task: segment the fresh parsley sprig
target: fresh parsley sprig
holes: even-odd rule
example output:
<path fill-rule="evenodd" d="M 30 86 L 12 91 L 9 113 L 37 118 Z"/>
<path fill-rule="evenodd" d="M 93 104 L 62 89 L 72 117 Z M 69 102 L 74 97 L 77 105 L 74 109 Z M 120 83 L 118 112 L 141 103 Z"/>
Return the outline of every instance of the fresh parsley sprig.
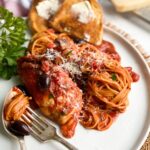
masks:
<path fill-rule="evenodd" d="M 13 14 L 6 9 L 0 6 L 0 77 L 2 77 L 4 79 L 9 79 L 14 75 L 16 75 L 17 69 L 17 64 L 16 62 L 17 58 L 18 58 L 24 55 L 26 48 L 22 46 L 26 41 L 25 36 L 25 32 L 27 28 L 26 21 L 22 18 L 18 17 L 14 17 Z"/>

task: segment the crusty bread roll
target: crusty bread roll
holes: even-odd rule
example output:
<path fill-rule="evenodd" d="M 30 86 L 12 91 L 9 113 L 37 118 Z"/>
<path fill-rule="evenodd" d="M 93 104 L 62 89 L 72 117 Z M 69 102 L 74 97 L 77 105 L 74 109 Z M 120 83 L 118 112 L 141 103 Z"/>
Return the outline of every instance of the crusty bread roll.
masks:
<path fill-rule="evenodd" d="M 83 39 L 91 43 L 96 44 L 101 44 L 103 32 L 103 15 L 102 10 L 97 0 L 85 0 L 87 1 L 79 0 L 64 0 L 64 1 L 59 10 L 56 14 L 49 22 L 52 27 L 60 32 L 65 32 L 70 35 L 76 37 L 80 39 Z"/>
<path fill-rule="evenodd" d="M 36 7 L 39 2 L 44 1 L 42 0 L 33 0 L 32 3 L 31 7 L 29 11 L 28 22 L 30 28 L 32 32 L 32 33 L 41 32 L 47 29 L 48 29 L 48 20 L 45 19 L 39 16 L 37 12 Z"/>
<path fill-rule="evenodd" d="M 130 11 L 140 9 L 145 7 L 150 6 L 150 0 L 111 0 L 115 7 L 117 11 L 122 12 Z"/>
<path fill-rule="evenodd" d="M 97 0 L 60 0 L 61 4 L 59 8 L 54 15 L 53 15 L 47 20 L 42 17 L 40 17 L 37 11 L 36 6 L 41 2 L 45 0 L 33 0 L 32 3 L 29 13 L 29 26 L 32 32 L 32 33 L 39 32 L 43 31 L 51 27 L 60 32 L 65 32 L 69 35 L 73 37 L 75 37 L 97 45 L 101 44 L 103 33 L 103 14 L 100 5 Z"/>

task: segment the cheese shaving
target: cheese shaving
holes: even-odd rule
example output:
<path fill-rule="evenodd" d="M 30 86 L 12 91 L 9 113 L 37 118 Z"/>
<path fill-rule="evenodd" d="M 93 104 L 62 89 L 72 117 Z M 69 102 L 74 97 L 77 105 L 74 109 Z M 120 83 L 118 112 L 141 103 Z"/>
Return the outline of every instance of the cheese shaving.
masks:
<path fill-rule="evenodd" d="M 58 65 L 66 71 L 69 72 L 71 76 L 77 75 L 81 75 L 81 72 L 78 64 L 73 62 L 68 62 L 67 59 L 61 56 L 61 53 L 53 49 L 47 49 L 47 50 L 46 54 L 39 56 L 41 57 L 45 56 L 46 58 L 52 61 L 53 61 L 57 58 L 60 58 L 62 62 L 60 63 L 62 64 Z"/>

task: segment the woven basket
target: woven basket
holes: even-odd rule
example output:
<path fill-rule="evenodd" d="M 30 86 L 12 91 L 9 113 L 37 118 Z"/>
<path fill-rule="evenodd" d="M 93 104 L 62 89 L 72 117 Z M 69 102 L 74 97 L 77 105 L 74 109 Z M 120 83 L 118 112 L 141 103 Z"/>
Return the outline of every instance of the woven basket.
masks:
<path fill-rule="evenodd" d="M 150 150 L 150 133 L 146 141 L 142 147 L 141 150 Z"/>

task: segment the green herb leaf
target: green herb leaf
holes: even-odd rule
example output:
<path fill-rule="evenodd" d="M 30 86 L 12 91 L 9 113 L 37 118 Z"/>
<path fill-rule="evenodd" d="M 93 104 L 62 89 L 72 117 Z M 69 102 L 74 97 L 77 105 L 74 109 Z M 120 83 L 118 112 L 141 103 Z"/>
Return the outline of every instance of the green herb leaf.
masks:
<path fill-rule="evenodd" d="M 13 14 L 3 7 L 0 6 L 0 77 L 4 78 L 5 79 L 9 79 L 14 75 L 16 75 L 16 64 L 17 66 L 16 60 L 20 57 L 24 55 L 25 53 L 26 48 L 22 46 L 27 40 L 25 38 L 25 32 L 27 28 L 26 21 L 23 19 L 19 17 L 14 17 Z"/>
<path fill-rule="evenodd" d="M 7 80 L 11 78 L 12 76 L 17 74 L 16 66 L 0 65 L 1 66 L 0 69 L 0 75 L 2 78 Z"/>
<path fill-rule="evenodd" d="M 51 92 L 49 95 L 49 99 L 54 98 L 54 96 Z"/>
<path fill-rule="evenodd" d="M 111 76 L 112 80 L 115 81 L 117 80 L 116 74 L 114 72 Z"/>
<path fill-rule="evenodd" d="M 71 50 L 64 55 L 67 57 L 72 53 L 72 50 Z"/>

